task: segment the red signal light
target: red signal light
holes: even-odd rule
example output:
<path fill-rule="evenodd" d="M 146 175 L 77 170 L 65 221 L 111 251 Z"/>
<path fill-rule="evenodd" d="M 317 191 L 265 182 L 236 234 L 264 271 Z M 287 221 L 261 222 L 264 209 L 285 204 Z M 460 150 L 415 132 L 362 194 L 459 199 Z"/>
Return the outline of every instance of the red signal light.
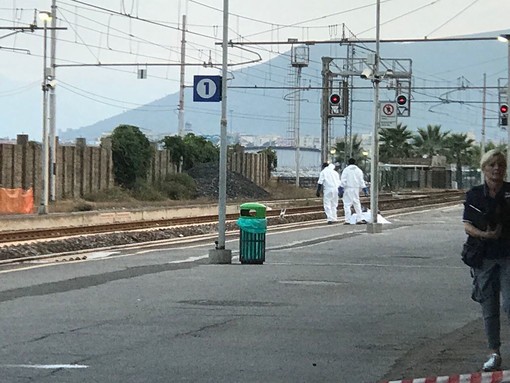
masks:
<path fill-rule="evenodd" d="M 399 95 L 398 97 L 397 95 L 396 101 L 398 105 L 405 105 L 407 102 L 407 97 L 404 95 Z"/>
<path fill-rule="evenodd" d="M 505 114 L 507 114 L 509 110 L 509 108 L 507 104 L 502 104 L 500 107 L 500 113 Z"/>
<path fill-rule="evenodd" d="M 330 103 L 333 105 L 338 105 L 340 102 L 340 98 L 339 94 L 331 94 L 330 97 Z"/>

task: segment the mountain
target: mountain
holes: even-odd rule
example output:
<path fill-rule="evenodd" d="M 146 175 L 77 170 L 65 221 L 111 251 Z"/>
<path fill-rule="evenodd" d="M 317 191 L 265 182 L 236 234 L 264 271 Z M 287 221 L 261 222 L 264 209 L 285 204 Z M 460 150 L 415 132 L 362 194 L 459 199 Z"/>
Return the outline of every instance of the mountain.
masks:
<path fill-rule="evenodd" d="M 498 78 L 507 78 L 507 45 L 494 41 L 428 42 L 410 43 L 381 43 L 380 53 L 382 60 L 412 59 L 413 84 L 411 116 L 399 121 L 413 129 L 431 124 L 440 124 L 445 130 L 470 133 L 479 139 L 482 122 L 482 94 L 483 74 L 487 73 L 487 138 L 496 141 L 507 138 L 498 126 Z M 290 66 L 290 52 L 286 51 L 270 60 L 229 72 L 229 87 L 227 100 L 229 132 L 244 135 L 286 136 L 293 123 L 292 104 L 292 88 L 295 84 L 296 69 Z M 156 138 L 177 133 L 177 117 L 178 93 L 174 93 L 138 108 L 127 111 L 85 127 L 59 132 L 62 141 L 83 137 L 91 142 L 120 124 L 131 124 L 139 127 L 150 136 Z M 330 44 L 319 44 L 310 46 L 309 65 L 303 68 L 301 86 L 310 88 L 301 92 L 300 115 L 300 136 L 320 137 L 321 57 L 346 57 L 346 47 L 337 42 Z M 185 119 L 188 129 L 196 134 L 218 135 L 220 128 L 220 103 L 192 101 L 192 87 L 187 87 L 185 91 Z M 352 134 L 368 134 L 372 131 L 373 111 L 373 94 L 371 81 L 354 78 L 352 118 Z M 386 88 L 388 84 L 382 82 L 380 97 L 381 101 L 392 101 L 395 97 L 395 90 Z M 345 118 L 334 118 L 333 128 L 335 136 L 344 136 Z M 364 58 L 374 44 L 360 44 L 355 47 L 355 57 Z M 495 32 L 487 35 L 496 36 L 502 32 Z"/>

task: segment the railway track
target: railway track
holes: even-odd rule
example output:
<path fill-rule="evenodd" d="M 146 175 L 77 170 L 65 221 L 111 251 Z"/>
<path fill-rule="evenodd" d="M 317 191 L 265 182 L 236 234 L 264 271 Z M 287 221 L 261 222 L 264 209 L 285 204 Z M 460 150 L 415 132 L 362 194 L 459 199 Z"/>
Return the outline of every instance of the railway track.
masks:
<path fill-rule="evenodd" d="M 164 219 L 145 221 L 140 221 L 73 227 L 65 227 L 38 229 L 10 231 L 0 231 L 0 244 L 16 243 L 76 236 L 146 230 L 156 230 L 165 228 L 197 225 L 216 224 L 218 220 L 217 214 L 192 217 Z M 380 196 L 379 201 L 379 210 L 382 212 L 391 210 L 449 203 L 458 203 L 464 199 L 464 193 L 457 191 L 447 191 L 419 194 L 405 194 L 397 196 Z M 323 208 L 321 204 L 311 206 L 287 207 L 285 209 L 273 208 L 266 211 L 269 225 L 317 219 L 323 218 Z M 226 218 L 228 222 L 234 222 L 240 214 L 228 214 Z M 369 199 L 362 198 L 362 205 L 369 205 Z M 343 212 L 340 201 L 339 210 Z"/>

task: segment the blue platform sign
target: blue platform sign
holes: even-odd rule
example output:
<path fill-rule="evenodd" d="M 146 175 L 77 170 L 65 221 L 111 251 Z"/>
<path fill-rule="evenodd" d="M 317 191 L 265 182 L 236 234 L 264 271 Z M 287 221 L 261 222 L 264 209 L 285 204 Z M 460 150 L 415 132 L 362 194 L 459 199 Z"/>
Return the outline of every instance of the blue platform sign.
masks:
<path fill-rule="evenodd" d="M 198 102 L 217 102 L 221 101 L 221 76 L 213 76 L 195 75 L 194 78 L 193 97 L 193 101 Z"/>

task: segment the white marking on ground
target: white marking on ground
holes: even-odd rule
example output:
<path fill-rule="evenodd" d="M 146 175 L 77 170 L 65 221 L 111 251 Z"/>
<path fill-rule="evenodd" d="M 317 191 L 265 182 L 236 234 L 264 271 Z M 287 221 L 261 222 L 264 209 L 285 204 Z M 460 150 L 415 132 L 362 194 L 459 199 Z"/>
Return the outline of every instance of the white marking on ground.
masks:
<path fill-rule="evenodd" d="M 102 258 L 108 257 L 114 254 L 118 254 L 120 252 L 116 251 L 98 251 L 100 252 L 89 253 L 91 254 L 86 254 L 86 256 L 88 260 Z"/>
<path fill-rule="evenodd" d="M 343 284 L 342 282 L 328 281 L 322 281 L 302 280 L 288 280 L 286 281 L 279 281 L 279 283 L 284 284 L 308 285 L 338 285 Z"/>
<path fill-rule="evenodd" d="M 46 365 L 40 364 L 8 364 L 6 365 L 0 365 L 0 368 L 21 368 L 44 369 L 84 369 L 90 367 L 86 365 L 70 364 L 50 364 Z"/>
<path fill-rule="evenodd" d="M 167 262 L 169 264 L 176 264 L 181 263 L 192 262 L 203 259 L 208 258 L 208 255 L 200 255 L 202 256 L 189 257 L 185 259 L 173 261 Z"/>

